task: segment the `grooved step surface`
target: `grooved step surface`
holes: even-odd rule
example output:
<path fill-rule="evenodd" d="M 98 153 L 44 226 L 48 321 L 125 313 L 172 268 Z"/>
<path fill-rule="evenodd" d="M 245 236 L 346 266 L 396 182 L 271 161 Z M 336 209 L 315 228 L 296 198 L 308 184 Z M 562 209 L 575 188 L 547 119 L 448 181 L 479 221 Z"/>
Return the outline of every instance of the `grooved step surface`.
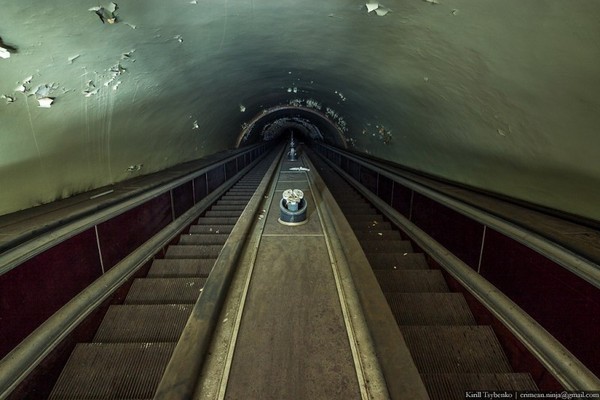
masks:
<path fill-rule="evenodd" d="M 347 218 L 349 222 L 371 223 L 376 225 L 382 223 L 384 220 L 383 216 L 379 214 L 374 213 L 371 213 L 367 214 L 356 214 L 351 216 Z"/>
<path fill-rule="evenodd" d="M 191 233 L 187 234 L 181 234 L 178 244 L 183 245 L 223 245 L 226 241 L 229 235 L 225 234 L 196 234 Z"/>
<path fill-rule="evenodd" d="M 344 214 L 349 215 L 351 219 L 353 215 L 376 215 L 376 210 L 372 207 L 368 205 L 364 204 L 358 204 L 356 205 L 346 205 L 342 208 L 343 207 L 340 207 L 344 213 Z"/>
<path fill-rule="evenodd" d="M 236 200 L 224 198 L 223 198 L 217 202 L 216 205 L 232 205 L 243 206 L 245 207 L 248 203 L 248 201 L 246 200 Z"/>
<path fill-rule="evenodd" d="M 191 304 L 195 303 L 200 294 L 206 280 L 206 278 L 141 278 L 134 281 L 124 302 L 126 304 Z"/>
<path fill-rule="evenodd" d="M 361 240 L 360 243 L 365 253 L 378 253 L 382 254 L 391 253 L 402 253 L 400 254 L 408 253 L 412 253 L 413 251 L 412 245 L 410 241 L 387 239 L 382 238 L 380 239 Z"/>
<path fill-rule="evenodd" d="M 217 258 L 223 246 L 221 245 L 170 245 L 165 254 L 165 258 L 170 259 L 180 259 L 203 258 Z"/>
<path fill-rule="evenodd" d="M 353 230 L 372 231 L 388 230 L 392 229 L 392 224 L 388 221 L 381 222 L 374 220 L 370 220 L 360 221 L 354 220 L 351 218 L 347 218 L 349 223 Z"/>
<path fill-rule="evenodd" d="M 207 277 L 212 269 L 217 258 L 213 259 L 158 259 L 154 260 L 147 276 L 150 277 Z"/>
<path fill-rule="evenodd" d="M 385 295 L 398 324 L 401 325 L 476 325 L 476 322 L 462 294 L 458 293 L 386 293 Z"/>
<path fill-rule="evenodd" d="M 169 304 L 167 305 L 114 305 L 109 308 L 94 338 L 94 342 L 130 343 L 141 342 L 177 342 L 192 310 L 193 305 L 177 305 Z"/>
<path fill-rule="evenodd" d="M 235 225 L 238 219 L 237 217 L 201 217 L 197 222 L 198 225 Z"/>
<path fill-rule="evenodd" d="M 507 359 L 492 329 L 488 326 L 403 326 L 401 330 L 416 365 L 421 374 L 436 373 L 508 373 L 512 371 Z"/>
<path fill-rule="evenodd" d="M 236 210 L 243 211 L 245 207 L 245 205 L 220 205 L 216 204 L 211 207 L 211 210 L 218 211 L 225 211 Z"/>
<path fill-rule="evenodd" d="M 418 253 L 405 252 L 403 253 L 366 253 L 366 255 L 372 268 L 376 270 L 384 270 L 388 269 L 395 270 L 402 269 L 406 270 L 417 269 L 421 270 L 429 268 L 426 261 L 424 254 Z"/>
<path fill-rule="evenodd" d="M 373 270 L 381 287 L 384 292 L 448 292 L 449 290 L 441 272 L 437 270 Z"/>
<path fill-rule="evenodd" d="M 226 225 L 218 225 L 194 225 L 190 226 L 189 233 L 196 234 L 214 233 L 217 234 L 229 234 L 233 228 L 233 225 L 230 224 Z"/>
<path fill-rule="evenodd" d="M 359 241 L 375 239 L 379 238 L 397 240 L 401 240 L 403 239 L 399 231 L 391 230 L 380 229 L 378 230 L 371 230 L 367 231 L 355 230 L 354 233 Z"/>
<path fill-rule="evenodd" d="M 495 390 L 518 391 L 537 391 L 538 389 L 532 378 L 529 374 L 521 373 L 504 373 L 500 374 L 421 374 L 422 379 L 432 400 L 465 400 L 465 392 L 490 391 Z"/>
<path fill-rule="evenodd" d="M 61 374 L 49 398 L 53 400 L 66 399 L 147 399 L 152 398 L 176 344 L 174 343 L 140 343 L 114 344 L 88 343 L 77 345 Z"/>
<path fill-rule="evenodd" d="M 205 217 L 234 217 L 238 218 L 242 214 L 242 210 L 210 210 L 205 212 Z"/>

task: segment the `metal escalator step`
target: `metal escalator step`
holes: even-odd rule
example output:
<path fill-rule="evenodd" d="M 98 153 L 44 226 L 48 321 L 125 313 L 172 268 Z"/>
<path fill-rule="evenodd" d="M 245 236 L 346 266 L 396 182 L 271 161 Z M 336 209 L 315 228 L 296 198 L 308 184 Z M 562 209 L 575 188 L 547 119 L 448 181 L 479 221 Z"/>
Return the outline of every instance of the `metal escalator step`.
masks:
<path fill-rule="evenodd" d="M 399 231 L 391 230 L 380 229 L 378 230 L 365 231 L 357 230 L 354 231 L 356 237 L 360 240 L 367 240 L 379 238 L 388 239 L 399 240 L 403 239 Z"/>
<path fill-rule="evenodd" d="M 196 234 L 205 234 L 209 233 L 222 234 L 229 234 L 233 228 L 234 225 L 229 224 L 227 225 L 194 225 L 190 226 L 189 233 Z"/>
<path fill-rule="evenodd" d="M 344 204 L 340 205 L 340 207 L 346 215 L 372 215 L 377 214 L 377 211 L 371 206 L 367 204 L 357 203 L 359 204 Z"/>
<path fill-rule="evenodd" d="M 462 294 L 458 293 L 391 293 L 387 292 L 385 296 L 396 319 L 398 325 L 476 325 L 476 322 Z"/>
<path fill-rule="evenodd" d="M 204 258 L 217 258 L 223 246 L 221 245 L 170 245 L 167 249 L 165 254 L 165 258 L 170 259 L 181 259 Z"/>
<path fill-rule="evenodd" d="M 117 344 L 85 343 L 76 346 L 60 376 L 49 398 L 53 400 L 66 399 L 139 399 L 152 398 L 155 392 L 176 344 L 172 343 L 121 343 Z"/>
<path fill-rule="evenodd" d="M 503 373 L 499 374 L 420 374 L 431 400 L 445 400 L 464 399 L 466 392 L 490 391 L 494 390 L 503 391 L 537 391 L 538 389 L 530 374 L 522 373 Z"/>
<path fill-rule="evenodd" d="M 437 270 L 373 270 L 381 287 L 384 292 L 402 292 L 406 293 L 415 292 L 448 292 L 449 290 L 441 272 Z"/>
<path fill-rule="evenodd" d="M 421 374 L 448 373 L 508 373 L 512 372 L 510 365 L 491 327 L 487 326 L 402 326 L 401 330 L 418 370 Z"/>
<path fill-rule="evenodd" d="M 393 253 L 377 253 L 365 252 L 368 260 L 373 269 L 379 269 L 383 270 L 385 269 L 398 270 L 402 269 L 406 270 L 415 269 L 427 269 L 429 268 L 423 253 L 413 253 L 406 251 L 402 253 L 400 249 L 399 252 Z"/>
<path fill-rule="evenodd" d="M 110 306 L 94 338 L 94 342 L 110 343 L 163 342 L 177 342 L 193 308 L 192 304 L 163 304 L 159 305 L 114 305 Z"/>
<path fill-rule="evenodd" d="M 145 278 L 135 279 L 124 302 L 126 304 L 191 304 L 195 303 L 199 296 L 206 281 L 206 278 L 189 278 Z"/>
<path fill-rule="evenodd" d="M 391 254 L 400 253 L 401 255 L 405 253 L 412 253 L 413 249 L 412 245 L 410 241 L 400 240 L 386 239 L 382 237 L 378 239 L 371 239 L 361 240 L 360 243 L 365 253 L 370 253 Z"/>
<path fill-rule="evenodd" d="M 209 210 L 205 212 L 205 217 L 233 217 L 237 218 L 241 215 L 243 210 Z"/>
<path fill-rule="evenodd" d="M 234 200 L 222 198 L 221 200 L 217 201 L 216 205 L 241 205 L 245 207 L 248 203 L 248 200 Z"/>
<path fill-rule="evenodd" d="M 178 244 L 181 245 L 223 245 L 226 241 L 229 235 L 224 233 L 222 234 L 214 234 L 216 233 L 208 234 L 198 234 L 191 233 L 187 234 L 181 234 Z"/>
<path fill-rule="evenodd" d="M 252 195 L 256 192 L 256 188 L 255 188 L 236 187 L 238 188 L 233 188 L 227 191 L 226 195 L 232 194 L 233 195 Z"/>
<path fill-rule="evenodd" d="M 237 217 L 200 217 L 196 223 L 196 224 L 201 225 L 235 225 L 238 219 Z"/>
<path fill-rule="evenodd" d="M 233 200 L 244 201 L 248 202 L 252 196 L 253 195 L 239 195 L 231 194 L 233 195 L 227 194 L 223 196 L 222 199 Z"/>
<path fill-rule="evenodd" d="M 211 210 L 216 211 L 242 211 L 245 209 L 245 205 L 220 205 L 216 204 L 211 207 Z"/>
<path fill-rule="evenodd" d="M 356 220 L 352 218 L 347 218 L 349 223 L 353 230 L 368 231 L 381 231 L 382 229 L 387 230 L 391 230 L 392 226 L 389 221 L 367 220 Z"/>
<path fill-rule="evenodd" d="M 155 259 L 152 264 L 147 276 L 148 277 L 208 277 L 214 265 L 216 258 L 212 258 L 208 259 Z"/>

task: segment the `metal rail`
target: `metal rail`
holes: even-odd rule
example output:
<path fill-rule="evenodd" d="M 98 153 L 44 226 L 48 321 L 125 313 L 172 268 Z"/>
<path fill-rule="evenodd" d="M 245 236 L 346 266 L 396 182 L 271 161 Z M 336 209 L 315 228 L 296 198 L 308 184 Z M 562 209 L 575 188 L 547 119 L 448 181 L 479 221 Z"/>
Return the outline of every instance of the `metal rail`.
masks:
<path fill-rule="evenodd" d="M 322 158 L 337 172 L 342 176 L 388 218 L 394 224 L 398 226 L 443 268 L 464 287 L 518 338 L 523 344 L 559 382 L 567 390 L 600 390 L 600 380 L 566 348 L 521 308 L 480 275 L 423 231 L 336 165 L 324 157 Z"/>
<path fill-rule="evenodd" d="M 541 254 L 596 287 L 600 289 L 600 265 L 593 262 L 575 253 L 544 237 L 524 228 L 509 222 L 489 213 L 434 190 L 426 186 L 400 176 L 378 166 L 367 162 L 355 156 L 348 154 L 328 145 L 320 144 L 322 146 L 364 166 L 423 195 L 464 215 L 487 226 L 492 228 Z"/>
<path fill-rule="evenodd" d="M 0 400 L 6 399 L 10 394 L 44 358 L 86 318 L 92 311 L 106 300 L 142 266 L 152 258 L 186 227 L 190 225 L 252 167 L 262 160 L 264 156 L 260 156 L 247 167 L 228 180 L 129 255 L 95 281 L 85 290 L 76 296 L 26 338 L 5 357 L 0 362 Z"/>
<path fill-rule="evenodd" d="M 262 145 L 258 145 L 227 157 L 220 161 L 178 178 L 125 199 L 89 215 L 84 216 L 65 223 L 43 234 L 10 249 L 0 255 L 0 276 L 35 256 L 80 233 L 96 225 L 112 218 L 162 194 L 221 165 L 233 160 L 242 155 L 255 150 Z"/>

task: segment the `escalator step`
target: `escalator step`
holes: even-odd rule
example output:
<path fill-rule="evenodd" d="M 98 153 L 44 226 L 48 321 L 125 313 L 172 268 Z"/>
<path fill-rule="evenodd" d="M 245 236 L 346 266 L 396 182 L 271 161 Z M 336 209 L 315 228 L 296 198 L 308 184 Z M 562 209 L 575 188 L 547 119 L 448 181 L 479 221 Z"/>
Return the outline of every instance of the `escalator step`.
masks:
<path fill-rule="evenodd" d="M 217 202 L 216 205 L 236 205 L 240 206 L 240 205 L 245 207 L 248 203 L 248 200 L 236 200 L 223 198 Z"/>
<path fill-rule="evenodd" d="M 197 222 L 198 225 L 235 225 L 238 219 L 237 217 L 201 217 Z"/>
<path fill-rule="evenodd" d="M 187 234 L 181 234 L 178 244 L 181 245 L 223 245 L 226 241 L 229 235 L 225 234 L 196 234 L 191 233 Z"/>
<path fill-rule="evenodd" d="M 49 398 L 53 400 L 64 399 L 151 399 L 154 394 L 174 349 L 176 343 L 127 343 L 119 344 L 85 343 L 76 346 L 60 376 Z"/>
<path fill-rule="evenodd" d="M 94 338 L 94 342 L 110 343 L 161 342 L 177 342 L 190 315 L 193 305 L 189 304 L 176 305 L 172 304 L 164 305 L 112 305 L 108 310 Z"/>
<path fill-rule="evenodd" d="M 355 235 L 359 241 L 365 240 L 380 239 L 378 238 L 397 240 L 401 240 L 403 239 L 399 231 L 393 230 L 387 230 L 381 229 L 379 230 L 367 231 L 354 230 Z"/>
<path fill-rule="evenodd" d="M 386 293 L 385 296 L 399 325 L 476 325 L 476 322 L 462 294 L 458 293 Z"/>
<path fill-rule="evenodd" d="M 218 204 L 211 206 L 211 210 L 216 211 L 242 211 L 245 209 L 245 205 L 216 205 Z"/>
<path fill-rule="evenodd" d="M 492 390 L 513 391 L 537 391 L 538 389 L 531 376 L 525 373 L 502 373 L 500 374 L 422 374 L 421 377 L 431 399 L 432 400 L 443 400 L 464 399 L 466 392 L 488 391 Z"/>
<path fill-rule="evenodd" d="M 207 278 L 141 278 L 135 279 L 124 302 L 126 304 L 191 304 L 195 303 L 201 292 Z"/>
<path fill-rule="evenodd" d="M 154 260 L 147 276 L 150 277 L 207 277 L 212 269 L 216 259 L 158 259 Z"/>
<path fill-rule="evenodd" d="M 377 232 L 383 230 L 391 230 L 393 225 L 388 221 L 366 220 L 355 220 L 352 218 L 348 218 L 348 221 L 353 230 L 368 231 L 373 231 Z"/>
<path fill-rule="evenodd" d="M 405 253 L 413 253 L 413 249 L 412 245 L 410 241 L 397 240 L 389 239 L 385 239 L 382 237 L 379 239 L 373 239 L 361 240 L 360 243 L 365 253 L 391 254 L 395 254 L 397 253 L 401 255 Z"/>
<path fill-rule="evenodd" d="M 406 293 L 415 292 L 448 292 L 449 290 L 441 272 L 437 270 L 373 270 L 381 287 L 384 292 L 402 292 Z"/>
<path fill-rule="evenodd" d="M 507 359 L 491 327 L 487 326 L 402 326 L 401 330 L 419 372 L 423 374 L 448 373 L 508 373 L 512 371 Z"/>
<path fill-rule="evenodd" d="M 407 252 L 389 253 L 365 253 L 373 269 L 378 269 L 385 270 L 383 269 L 394 270 L 427 269 L 429 268 L 423 253 L 413 253 L 406 251 Z"/>
<path fill-rule="evenodd" d="M 221 245 L 172 245 L 169 246 L 165 255 L 165 258 L 170 259 L 180 259 L 203 258 L 217 258 L 223 246 Z"/>
<path fill-rule="evenodd" d="M 210 210 L 205 212 L 205 217 L 233 217 L 238 218 L 242 214 L 242 210 Z"/>
<path fill-rule="evenodd" d="M 189 233 L 196 234 L 206 234 L 210 233 L 221 234 L 230 234 L 234 226 L 230 224 L 227 225 L 194 225 L 190 226 Z"/>

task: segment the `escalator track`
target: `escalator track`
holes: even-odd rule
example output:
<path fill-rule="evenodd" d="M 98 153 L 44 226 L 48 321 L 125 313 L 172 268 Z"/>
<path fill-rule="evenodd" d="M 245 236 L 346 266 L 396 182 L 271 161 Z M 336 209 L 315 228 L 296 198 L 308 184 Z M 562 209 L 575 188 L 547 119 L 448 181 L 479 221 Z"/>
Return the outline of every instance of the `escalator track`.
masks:
<path fill-rule="evenodd" d="M 315 156 L 311 158 L 350 224 L 369 262 L 392 311 L 431 399 L 463 399 L 466 391 L 481 390 L 500 390 L 515 391 L 538 390 L 536 385 L 529 373 L 513 371 L 508 359 L 491 327 L 486 325 L 478 325 L 462 293 L 451 293 L 440 269 L 431 269 L 424 254 L 414 250 L 412 243 L 357 191 L 321 159 Z"/>
<path fill-rule="evenodd" d="M 156 257 L 153 261 L 147 276 L 134 280 L 123 303 L 110 306 L 92 342 L 77 344 L 50 394 L 49 399 L 94 398 L 114 399 L 118 398 L 152 399 L 154 394 L 194 306 L 199 297 L 215 263 L 232 230 L 263 178 L 272 161 L 272 157 L 267 157 L 234 185 L 170 246 L 166 250 L 164 257 Z"/>

